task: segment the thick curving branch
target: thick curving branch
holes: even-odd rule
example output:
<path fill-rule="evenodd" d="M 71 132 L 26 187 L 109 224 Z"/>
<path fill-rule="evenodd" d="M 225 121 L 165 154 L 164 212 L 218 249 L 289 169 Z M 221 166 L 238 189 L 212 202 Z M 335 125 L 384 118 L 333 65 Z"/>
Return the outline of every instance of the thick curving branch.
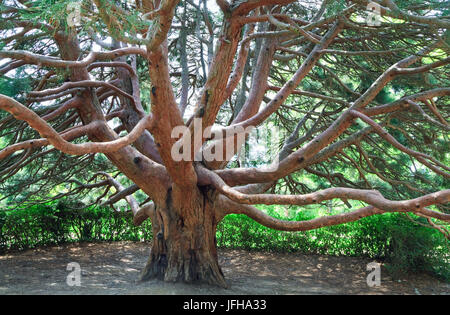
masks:
<path fill-rule="evenodd" d="M 338 198 L 344 200 L 359 200 L 386 212 L 409 211 L 420 213 L 421 209 L 430 205 L 445 204 L 450 202 L 450 189 L 445 190 L 426 195 L 410 200 L 396 201 L 388 200 L 379 192 L 375 190 L 369 190 L 346 188 L 336 187 L 338 188 L 331 188 L 304 195 L 288 195 L 266 194 L 245 194 L 234 189 L 229 186 L 218 176 L 213 172 L 199 166 L 195 169 L 200 173 L 210 178 L 212 186 L 224 195 L 235 202 L 242 204 L 290 205 L 305 206 L 303 205 L 316 204 L 325 201 Z M 436 212 L 435 216 L 446 221 L 450 221 L 450 214 L 445 214 Z"/>
<path fill-rule="evenodd" d="M 365 207 L 352 212 L 317 218 L 306 221 L 290 221 L 277 219 L 270 216 L 253 206 L 240 204 L 232 201 L 231 200 L 221 199 L 222 206 L 228 214 L 243 214 L 251 218 L 262 225 L 276 230 L 285 231 L 304 231 L 311 230 L 323 227 L 341 224 L 356 221 L 365 217 L 383 213 L 384 212 L 371 206 Z"/>
<path fill-rule="evenodd" d="M 121 185 L 119 181 L 118 181 L 106 172 L 98 172 L 93 176 L 100 175 L 104 176 L 111 186 L 113 186 L 116 190 L 116 194 L 120 194 L 121 192 L 125 191 L 125 187 L 122 186 L 124 185 Z M 130 207 L 133 214 L 135 216 L 139 209 L 139 205 L 135 198 L 130 194 L 129 194 L 122 197 L 126 200 Z"/>
<path fill-rule="evenodd" d="M 21 60 L 28 64 L 34 64 L 39 66 L 43 66 L 63 68 L 83 68 L 88 66 L 98 60 L 110 60 L 126 55 L 132 55 L 137 54 L 146 57 L 148 52 L 138 47 L 127 47 L 111 51 L 105 52 L 92 52 L 84 59 L 80 61 L 64 60 L 43 55 L 36 54 L 21 50 L 12 50 L 10 51 L 0 50 L 0 57 Z"/>
<path fill-rule="evenodd" d="M 397 69 L 405 68 L 420 60 L 434 49 L 441 44 L 436 42 L 423 49 L 416 54 L 407 57 L 395 63 L 379 76 L 367 90 L 353 102 L 350 108 L 346 110 L 324 131 L 318 135 L 303 147 L 288 156 L 279 163 L 271 165 L 268 169 L 261 170 L 253 168 L 246 168 L 221 170 L 215 171 L 228 185 L 233 186 L 245 184 L 269 182 L 286 176 L 298 169 L 304 167 L 321 150 L 330 144 L 347 130 L 351 125 L 355 117 L 351 112 L 355 110 L 362 111 L 369 105 L 382 89 L 398 75 Z M 223 128 L 223 130 L 234 128 L 240 125 L 246 126 L 247 124 L 251 125 L 250 121 L 262 122 L 267 117 L 265 110 L 270 104 L 256 115 L 248 120 L 237 125 Z M 287 89 L 291 92 L 295 89 L 295 86 L 289 86 L 289 80 L 284 87 L 276 94 L 278 95 Z M 277 96 L 273 101 L 277 102 Z"/>
<path fill-rule="evenodd" d="M 13 144 L 6 147 L 0 151 L 0 160 L 1 160 L 9 156 L 15 152 L 23 150 L 39 148 L 40 147 L 46 146 L 50 144 L 49 140 L 45 138 L 40 138 L 42 139 L 37 139 L 29 140 Z M 96 129 L 96 124 L 87 124 L 89 125 L 75 127 L 62 133 L 61 136 L 65 141 L 70 141 L 80 137 L 88 134 Z"/>
<path fill-rule="evenodd" d="M 43 137 L 47 139 L 49 143 L 61 151 L 68 154 L 79 155 L 90 153 L 104 153 L 116 151 L 134 142 L 147 128 L 151 128 L 153 123 L 153 119 L 151 115 L 147 116 L 140 121 L 132 132 L 122 138 L 111 141 L 98 143 L 98 142 L 93 143 L 75 144 L 68 142 L 45 121 L 35 113 L 23 105 L 11 98 L 4 95 L 0 95 L 0 108 L 12 114 L 16 119 L 25 121 Z M 90 123 L 97 127 L 106 122 L 95 121 Z"/>
<path fill-rule="evenodd" d="M 112 90 L 118 94 L 123 96 L 135 103 L 135 98 L 131 95 L 123 91 L 117 87 L 110 83 L 101 81 L 97 81 L 85 80 L 86 81 L 68 82 L 57 88 L 40 91 L 34 91 L 29 93 L 28 96 L 38 101 L 43 97 L 53 95 L 57 95 L 66 91 L 78 88 L 98 87 L 102 87 L 107 88 Z"/>

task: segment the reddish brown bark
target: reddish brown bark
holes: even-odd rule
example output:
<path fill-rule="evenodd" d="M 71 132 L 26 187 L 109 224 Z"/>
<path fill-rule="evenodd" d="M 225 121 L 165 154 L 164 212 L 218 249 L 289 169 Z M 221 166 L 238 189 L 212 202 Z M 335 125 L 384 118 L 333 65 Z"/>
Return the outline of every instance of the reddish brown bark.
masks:
<path fill-rule="evenodd" d="M 183 55 L 183 109 L 178 108 L 176 87 L 171 76 L 168 36 L 179 0 L 136 1 L 142 19 L 152 19 L 147 29 L 138 29 L 135 35 L 116 33 L 121 26 L 116 15 L 127 17 L 128 11 L 110 2 L 104 8 L 101 1 L 96 1 L 100 19 L 113 38 L 113 45 L 103 43 L 97 38 L 89 39 L 100 44 L 105 51 L 84 54 L 75 28 L 64 29 L 38 22 L 10 21 L 15 28 L 27 27 L 5 41 L 12 42 L 32 29 L 38 28 L 58 46 L 60 56 L 56 57 L 18 50 L 0 50 L 0 57 L 13 59 L 0 68 L 2 74 L 26 65 L 34 65 L 67 71 L 69 82 L 45 89 L 55 71 L 47 72 L 23 105 L 11 97 L 0 95 L 0 108 L 12 115 L 0 121 L 0 130 L 14 119 L 24 121 L 43 138 L 21 140 L 23 128 L 19 130 L 12 144 L 0 150 L 0 163 L 6 161 L 0 174 L 18 171 L 34 149 L 50 145 L 67 154 L 104 153 L 120 172 L 135 184 L 127 188 L 111 175 L 100 170 L 95 175 L 106 179 L 83 187 L 112 187 L 117 192 L 110 198 L 111 204 L 123 198 L 128 202 L 137 225 L 150 217 L 154 236 L 150 258 L 142 273 L 142 280 L 155 278 L 170 281 L 196 282 L 227 286 L 218 262 L 215 234 L 217 225 L 226 214 L 241 213 L 270 228 L 293 231 L 305 230 L 355 221 L 363 217 L 389 212 L 410 212 L 424 217 L 450 222 L 449 215 L 434 208 L 447 204 L 450 199 L 450 191 L 425 192 L 404 181 L 390 178 L 380 171 L 361 145 L 362 141 L 370 142 L 369 134 L 377 134 L 390 145 L 426 166 L 433 173 L 449 178 L 449 168 L 435 157 L 403 145 L 385 130 L 392 115 L 400 116 L 407 109 L 416 109 L 428 122 L 448 131 L 447 116 L 435 105 L 435 98 L 449 96 L 449 87 L 439 87 L 415 93 L 388 104 L 379 104 L 375 98 L 395 78 L 437 71 L 450 63 L 448 56 L 421 66 L 423 59 L 442 47 L 441 29 L 448 26 L 448 19 L 435 17 L 419 17 L 401 10 L 391 1 L 387 1 L 382 14 L 405 19 L 405 24 L 412 23 L 414 32 L 398 24 L 377 29 L 350 21 L 350 15 L 360 9 L 356 6 L 348 6 L 339 13 L 322 18 L 328 2 L 324 1 L 312 21 L 292 18 L 283 10 L 287 4 L 296 5 L 294 0 L 217 1 L 224 17 L 213 57 L 211 48 L 215 34 L 213 26 L 202 6 L 193 5 L 206 20 L 210 41 L 198 37 L 199 42 L 208 42 L 211 62 L 198 99 L 190 102 L 195 106 L 193 118 L 202 118 L 201 143 L 194 142 L 194 119 L 184 122 L 182 115 L 187 104 L 191 72 Z M 280 152 L 281 161 L 277 168 L 269 171 L 258 168 L 225 168 L 232 156 L 220 161 L 193 161 L 196 151 L 225 145 L 223 141 L 215 141 L 205 146 L 204 130 L 214 124 L 228 100 L 231 105 L 249 57 L 255 60 L 247 99 L 239 112 L 233 113 L 227 125 L 221 127 L 222 132 L 259 125 L 276 115 L 282 118 L 283 110 L 304 113 L 294 105 L 286 105 L 290 97 L 307 97 L 321 100 L 323 107 L 333 107 L 333 112 L 316 112 L 317 104 L 299 121 Z M 289 176 L 300 170 L 325 178 L 334 186 L 333 178 L 339 178 L 344 183 L 353 183 L 343 175 L 313 168 L 332 158 L 351 162 L 366 185 L 372 187 L 365 175 L 368 169 L 385 182 L 404 185 L 421 196 L 402 200 L 389 200 L 377 191 L 359 188 L 337 187 L 301 194 L 263 194 L 279 179 L 293 180 Z M 256 208 L 252 204 L 309 205 L 334 199 L 361 201 L 365 206 L 357 210 L 307 221 L 293 222 L 274 219 Z M 350 67 L 349 76 L 358 71 L 369 72 L 350 59 L 355 56 L 382 56 L 391 59 L 384 70 L 376 69 L 371 85 L 360 93 L 346 85 L 341 77 L 320 61 L 331 64 L 339 56 L 349 57 L 342 64 Z M 416 47 L 407 47 L 414 52 L 406 54 L 404 46 L 393 50 L 388 48 L 369 50 L 376 36 L 393 36 L 387 30 L 398 28 L 411 38 L 433 38 L 418 52 Z M 185 124 L 190 128 L 191 160 L 174 160 L 171 149 L 186 138 L 172 138 L 172 130 Z M 140 88 L 136 62 L 137 54 L 147 63 L 151 113 L 147 114 L 140 99 Z M 300 86 L 304 80 L 317 80 L 316 67 L 329 74 L 330 86 L 339 85 L 338 90 L 314 92 L 301 90 Z M 69 100 L 51 110 L 41 112 L 29 105 L 71 96 Z M 89 72 L 99 68 L 114 68 L 114 76 L 108 82 L 93 80 Z M 140 189 L 149 197 L 141 208 L 132 194 Z M 342 151 L 355 144 L 360 153 L 360 161 Z M 350 134 L 357 117 L 370 126 Z M 365 49 L 353 52 L 346 50 L 346 42 L 361 43 Z M 250 42 L 258 38 L 265 38 L 261 49 L 256 55 Z M 52 122 L 73 110 L 74 114 L 60 125 L 53 127 Z M 271 24 L 267 31 L 254 33 L 255 22 Z M 91 143 L 76 144 L 69 142 L 86 135 Z M 121 124 L 113 130 L 108 123 L 117 117 Z M 285 72 L 280 76 L 280 62 L 288 63 Z M 298 65 L 294 70 L 289 62 L 295 59 Z M 119 108 L 111 112 L 115 101 L 119 102 Z M 299 137 L 302 126 L 309 130 Z M 234 153 L 239 143 L 234 136 Z M 110 109 L 104 105 L 111 96 Z M 127 131 L 128 135 L 119 137 L 121 130 Z M 355 29 L 365 33 L 355 37 Z M 423 102 L 427 108 L 423 109 L 416 102 Z M 141 47 L 124 47 L 128 43 Z M 305 122 L 315 119 L 311 127 Z M 367 1 L 351 1 L 365 5 Z M 243 32 L 244 24 L 250 24 Z"/>
<path fill-rule="evenodd" d="M 171 192 L 168 193 L 166 203 L 162 205 L 157 205 L 151 216 L 154 239 L 149 260 L 141 275 L 142 281 L 154 278 L 172 282 L 182 281 L 190 283 L 205 283 L 227 287 L 223 274 L 219 266 L 216 245 L 216 228 L 218 221 L 211 198 L 211 193 L 201 191 L 196 189 L 194 197 L 189 197 L 193 206 L 177 208 Z"/>

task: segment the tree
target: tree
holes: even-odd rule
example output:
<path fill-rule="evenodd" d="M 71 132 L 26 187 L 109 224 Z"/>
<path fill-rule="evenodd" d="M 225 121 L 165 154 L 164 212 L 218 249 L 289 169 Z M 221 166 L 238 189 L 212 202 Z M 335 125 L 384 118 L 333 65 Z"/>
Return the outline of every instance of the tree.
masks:
<path fill-rule="evenodd" d="M 217 224 L 229 213 L 245 214 L 268 228 L 290 231 L 300 231 L 355 221 L 364 217 L 390 212 L 410 213 L 427 219 L 429 226 L 438 229 L 448 237 L 450 191 L 448 185 L 449 46 L 448 18 L 443 1 L 303 1 L 281 0 L 211 1 L 144 0 L 128 1 L 97 0 L 80 2 L 44 0 L 29 1 L 3 0 L 0 9 L 1 18 L 0 71 L 2 83 L 0 127 L 2 148 L 0 154 L 1 198 L 11 204 L 40 202 L 89 193 L 93 202 L 112 205 L 124 198 L 133 213 L 135 225 L 151 218 L 154 239 L 150 258 L 141 279 L 159 278 L 168 281 L 203 282 L 226 287 L 218 261 L 215 236 Z M 269 167 L 263 167 L 262 157 L 237 159 L 236 155 L 241 146 L 254 147 L 249 130 L 257 125 L 289 133 L 281 143 L 273 143 L 279 150 Z M 257 208 L 257 204 L 325 207 L 339 209 L 337 213 L 299 222 L 275 219 Z"/>

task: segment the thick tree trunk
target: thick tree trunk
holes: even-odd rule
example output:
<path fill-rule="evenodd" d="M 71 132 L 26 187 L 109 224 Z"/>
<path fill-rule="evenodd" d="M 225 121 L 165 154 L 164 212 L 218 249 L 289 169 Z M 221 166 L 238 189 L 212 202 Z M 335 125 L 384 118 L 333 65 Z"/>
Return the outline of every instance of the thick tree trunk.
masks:
<path fill-rule="evenodd" d="M 223 274 L 219 266 L 216 245 L 216 229 L 217 223 L 212 203 L 206 197 L 197 199 L 195 204 L 183 209 L 176 209 L 171 199 L 171 192 L 169 191 L 168 198 L 165 205 L 157 205 L 151 218 L 154 238 L 149 260 L 141 275 L 141 280 L 158 279 L 171 282 L 204 283 L 215 285 L 222 287 L 227 287 Z"/>

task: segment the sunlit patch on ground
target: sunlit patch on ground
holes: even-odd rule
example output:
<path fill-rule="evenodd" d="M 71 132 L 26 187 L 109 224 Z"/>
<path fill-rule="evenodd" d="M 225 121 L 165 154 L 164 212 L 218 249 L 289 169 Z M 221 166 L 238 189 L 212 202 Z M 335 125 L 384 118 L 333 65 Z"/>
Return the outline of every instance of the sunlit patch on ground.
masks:
<path fill-rule="evenodd" d="M 220 263 L 226 278 L 232 286 L 227 290 L 208 286 L 165 283 L 158 281 L 138 282 L 140 271 L 148 258 L 150 245 L 145 243 L 116 242 L 118 243 L 75 244 L 64 246 L 44 248 L 8 254 L 0 257 L 0 294 L 450 294 L 450 285 L 426 275 L 412 275 L 402 281 L 393 281 L 383 269 L 381 287 L 368 288 L 366 281 L 367 273 L 366 266 L 370 260 L 350 257 L 336 257 L 290 253 L 272 253 L 250 252 L 242 250 L 219 250 Z M 69 262 L 78 262 L 81 267 L 81 287 L 71 287 L 67 285 L 66 278 L 69 273 L 66 268 Z"/>

